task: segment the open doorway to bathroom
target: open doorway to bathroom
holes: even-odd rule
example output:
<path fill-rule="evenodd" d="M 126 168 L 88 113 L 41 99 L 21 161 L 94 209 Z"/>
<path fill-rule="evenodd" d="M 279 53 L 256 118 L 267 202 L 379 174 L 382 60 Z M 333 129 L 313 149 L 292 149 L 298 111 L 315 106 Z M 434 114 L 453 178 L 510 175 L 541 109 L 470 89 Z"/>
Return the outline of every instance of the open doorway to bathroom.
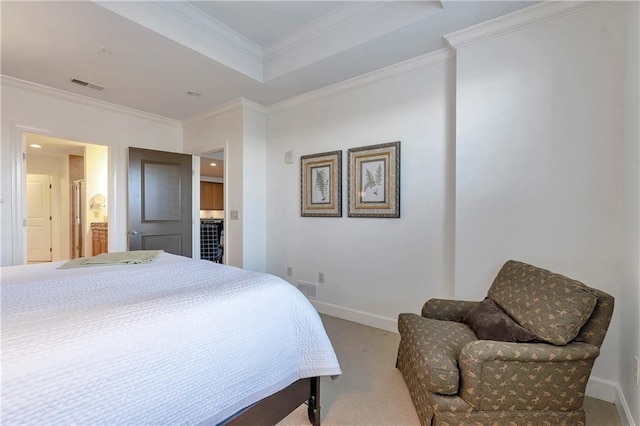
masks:
<path fill-rule="evenodd" d="M 108 147 L 29 133 L 25 133 L 26 147 L 26 245 L 27 263 L 41 263 L 95 255 L 108 250 L 108 223 L 106 194 L 108 193 Z"/>
<path fill-rule="evenodd" d="M 224 222 L 225 212 L 224 208 L 225 190 L 224 174 L 225 169 L 224 160 L 224 150 L 218 150 L 200 155 L 200 258 L 220 263 L 225 263 L 224 250 Z"/>

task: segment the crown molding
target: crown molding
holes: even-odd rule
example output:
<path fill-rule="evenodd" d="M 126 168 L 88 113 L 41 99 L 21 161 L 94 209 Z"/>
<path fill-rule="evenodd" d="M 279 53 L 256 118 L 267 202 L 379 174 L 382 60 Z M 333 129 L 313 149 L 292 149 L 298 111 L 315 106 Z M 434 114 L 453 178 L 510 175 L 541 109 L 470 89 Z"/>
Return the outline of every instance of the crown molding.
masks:
<path fill-rule="evenodd" d="M 604 3 L 603 1 L 551 1 L 547 1 L 501 16 L 443 36 L 447 43 L 455 49 L 459 49 L 512 32 L 578 12 L 586 9 L 598 6 Z"/>
<path fill-rule="evenodd" d="M 239 98 L 215 108 L 192 116 L 182 121 L 183 126 L 223 114 L 236 109 L 247 108 L 266 115 L 284 110 L 324 97 L 347 91 L 370 84 L 408 74 L 446 61 L 455 57 L 455 51 L 450 48 L 445 48 L 359 76 L 276 103 L 268 106 L 263 105 L 245 98 Z"/>
<path fill-rule="evenodd" d="M 90 106 L 151 121 L 162 124 L 177 127 L 181 127 L 181 121 L 162 116 L 123 106 L 109 102 L 96 99 L 54 88 L 4 75 L 0 75 L 1 84 L 38 93 L 44 95 L 76 103 Z"/>
<path fill-rule="evenodd" d="M 153 1 L 159 6 L 167 10 L 187 22 L 204 31 L 210 35 L 219 39 L 259 61 L 263 61 L 263 51 L 262 47 L 199 9 L 188 2 L 174 1 L 165 1 L 161 2 Z"/>
<path fill-rule="evenodd" d="M 386 1 L 369 3 L 356 1 L 350 2 L 290 33 L 264 48 L 188 2 L 182 1 L 125 1 L 91 0 L 96 4 L 247 76 L 259 82 L 269 81 L 371 40 L 444 10 L 441 0 L 427 0 L 402 2 Z"/>
<path fill-rule="evenodd" d="M 444 62 L 455 57 L 455 51 L 448 47 L 423 55 L 365 74 L 319 89 L 303 94 L 299 96 L 276 103 L 266 107 L 266 113 L 269 114 L 281 111 L 324 97 L 333 95 L 385 80 L 403 76 Z"/>
<path fill-rule="evenodd" d="M 263 60 L 262 50 L 258 45 L 219 22 L 198 9 L 181 1 L 160 2 L 156 1 L 121 1 L 91 0 L 96 4 L 203 55 L 218 62 L 259 82 L 263 82 Z"/>
<path fill-rule="evenodd" d="M 267 113 L 267 107 L 257 102 L 245 98 L 241 98 L 241 101 L 244 108 L 248 109 L 261 114 L 266 115 Z"/>
<path fill-rule="evenodd" d="M 349 2 L 343 6 L 327 14 L 322 16 L 290 33 L 268 46 L 264 50 L 264 60 L 270 60 L 286 52 L 291 49 L 302 45 L 316 38 L 324 35 L 334 30 L 383 6 L 383 3 L 364 6 L 359 2 Z"/>
<path fill-rule="evenodd" d="M 343 6 L 327 14 L 320 17 L 288 34 L 264 49 L 264 60 L 267 61 L 283 54 L 290 50 L 308 43 L 315 39 L 322 37 L 353 24 L 360 26 L 365 25 L 369 15 L 387 6 L 396 7 L 392 2 L 375 2 L 371 4 L 355 1 L 357 2 L 349 2 Z M 444 9 L 440 0 L 432 0 L 426 1 L 422 0 L 419 5 L 420 11 L 417 17 L 407 17 L 403 19 L 405 24 L 419 18 L 424 18 Z M 386 11 L 380 11 L 387 17 L 392 16 Z M 410 12 L 415 14 L 415 8 Z M 366 21 L 363 23 L 358 21 Z"/>
<path fill-rule="evenodd" d="M 241 110 L 246 108 L 262 114 L 267 114 L 267 108 L 263 105 L 245 98 L 238 98 L 229 102 L 209 110 L 194 115 L 185 119 L 181 122 L 183 126 L 191 124 L 229 112 L 240 109 Z"/>
<path fill-rule="evenodd" d="M 182 120 L 182 124 L 183 126 L 191 124 L 213 117 L 232 111 L 238 109 L 242 109 L 242 98 L 238 98 L 219 106 L 209 110 L 204 111 Z"/>
<path fill-rule="evenodd" d="M 265 49 L 263 68 L 263 81 L 269 81 L 327 58 L 373 40 L 444 10 L 439 0 L 413 1 L 404 2 L 384 1 L 371 4 L 364 2 L 351 2 L 289 34 Z"/>

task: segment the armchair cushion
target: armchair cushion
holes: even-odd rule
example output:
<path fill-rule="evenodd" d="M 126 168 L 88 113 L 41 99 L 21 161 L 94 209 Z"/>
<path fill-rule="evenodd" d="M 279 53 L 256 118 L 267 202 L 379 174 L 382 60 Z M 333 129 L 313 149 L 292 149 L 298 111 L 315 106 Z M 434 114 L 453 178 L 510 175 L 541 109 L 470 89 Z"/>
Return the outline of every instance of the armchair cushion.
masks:
<path fill-rule="evenodd" d="M 520 343 L 479 340 L 465 346 L 460 354 L 459 365 L 461 372 L 461 388 L 459 394 L 468 404 L 479 410 L 494 410 L 498 409 L 511 410 L 574 410 L 581 408 L 585 390 L 593 364 L 600 352 L 599 347 L 586 343 L 572 342 L 564 347 L 541 343 Z"/>
<path fill-rule="evenodd" d="M 581 328 L 591 316 L 598 299 L 596 294 L 582 283 L 552 272 L 520 262 L 509 260 L 501 269 L 488 292 L 488 296 L 494 300 L 513 319 L 540 339 L 556 345 L 564 345 L 573 340 L 578 334 Z"/>
<path fill-rule="evenodd" d="M 471 309 L 463 318 L 463 322 L 469 325 L 475 333 L 479 339 L 512 342 L 531 342 L 537 340 L 536 336 L 532 333 L 518 324 L 512 319 L 491 299 L 488 297 Z"/>
<path fill-rule="evenodd" d="M 476 336 L 466 324 L 457 322 L 436 320 L 409 313 L 401 313 L 398 319 L 398 328 L 403 340 L 402 344 L 406 349 L 404 353 L 411 358 L 406 360 L 408 364 L 415 365 L 420 377 L 417 378 L 428 391 L 443 394 L 453 395 L 458 392 L 460 376 L 458 366 L 459 353 L 467 343 L 477 340 Z"/>

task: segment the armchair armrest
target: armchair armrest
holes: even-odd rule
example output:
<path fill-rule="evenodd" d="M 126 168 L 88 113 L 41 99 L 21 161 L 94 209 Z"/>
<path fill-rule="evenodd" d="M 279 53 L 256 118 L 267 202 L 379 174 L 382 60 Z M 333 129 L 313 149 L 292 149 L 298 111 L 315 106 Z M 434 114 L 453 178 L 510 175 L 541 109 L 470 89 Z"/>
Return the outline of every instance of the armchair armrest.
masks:
<path fill-rule="evenodd" d="M 479 340 L 467 344 L 461 351 L 459 362 L 461 381 L 459 394 L 465 401 L 478 410 L 543 410 L 576 410 L 582 407 L 585 389 L 594 362 L 600 351 L 597 346 L 580 342 L 573 342 L 561 347 L 543 343 L 516 343 Z"/>
<path fill-rule="evenodd" d="M 421 314 L 423 317 L 442 320 L 461 322 L 465 314 L 473 307 L 480 302 L 474 301 L 466 301 L 432 298 L 425 303 L 422 308 Z"/>

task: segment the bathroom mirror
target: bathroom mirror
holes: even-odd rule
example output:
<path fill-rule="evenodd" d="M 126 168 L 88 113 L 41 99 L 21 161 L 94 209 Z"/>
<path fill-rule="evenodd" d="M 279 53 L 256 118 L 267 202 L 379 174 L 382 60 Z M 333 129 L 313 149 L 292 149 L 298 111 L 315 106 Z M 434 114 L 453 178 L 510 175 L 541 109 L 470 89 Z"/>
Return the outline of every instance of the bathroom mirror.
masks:
<path fill-rule="evenodd" d="M 90 208 L 93 209 L 99 209 L 105 207 L 106 199 L 104 195 L 100 194 L 96 194 L 91 198 L 90 203 Z"/>

